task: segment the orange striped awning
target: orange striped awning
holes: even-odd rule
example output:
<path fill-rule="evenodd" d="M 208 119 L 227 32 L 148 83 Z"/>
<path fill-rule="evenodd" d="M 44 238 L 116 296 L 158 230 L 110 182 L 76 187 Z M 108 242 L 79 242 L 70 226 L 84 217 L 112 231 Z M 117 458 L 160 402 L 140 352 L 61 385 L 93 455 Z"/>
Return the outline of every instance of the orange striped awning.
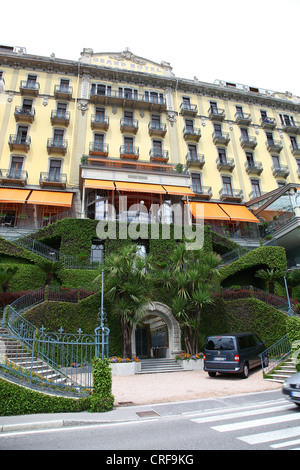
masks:
<path fill-rule="evenodd" d="M 56 206 L 71 207 L 72 203 L 73 193 L 55 192 L 47 191 L 43 191 L 33 190 L 29 197 L 27 202 L 31 204 Z"/>
<path fill-rule="evenodd" d="M 225 220 L 229 221 L 231 219 L 230 218 L 222 209 L 217 203 L 195 202 L 189 202 L 189 206 L 192 213 L 195 218 L 199 218 L 199 214 L 201 219 L 202 218 L 203 218 L 207 220 Z"/>
<path fill-rule="evenodd" d="M 85 179 L 85 188 L 99 189 L 103 189 L 114 190 L 115 188 L 113 181 L 101 180 L 89 179 Z"/>
<path fill-rule="evenodd" d="M 27 198 L 30 193 L 30 190 L 21 189 L 1 188 L 0 189 L 0 203 L 10 203 L 8 202 L 17 203 L 25 203 L 25 202 Z"/>
<path fill-rule="evenodd" d="M 249 209 L 244 206 L 235 205 L 229 204 L 219 204 L 219 205 L 223 210 L 229 216 L 231 220 L 248 222 L 259 223 L 259 221 L 257 218 Z"/>
<path fill-rule="evenodd" d="M 194 192 L 188 187 L 176 186 L 169 186 L 165 185 L 163 186 L 167 193 L 173 195 L 191 196 L 195 196 Z"/>
<path fill-rule="evenodd" d="M 162 194 L 166 194 L 166 192 L 163 187 L 163 186 L 155 184 L 140 183 L 115 181 L 115 185 L 117 190 L 121 191 L 140 192 L 145 192 Z"/>

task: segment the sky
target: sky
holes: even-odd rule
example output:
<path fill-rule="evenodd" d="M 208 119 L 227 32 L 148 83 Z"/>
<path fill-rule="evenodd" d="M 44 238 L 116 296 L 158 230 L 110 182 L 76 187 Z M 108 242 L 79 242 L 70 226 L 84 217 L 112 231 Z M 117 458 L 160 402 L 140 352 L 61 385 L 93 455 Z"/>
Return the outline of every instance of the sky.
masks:
<path fill-rule="evenodd" d="M 165 61 L 170 63 L 176 76 L 181 78 L 192 79 L 196 78 L 202 82 L 214 83 L 216 79 L 275 91 L 284 92 L 288 91 L 300 97 L 300 62 L 298 53 L 300 34 L 300 0 L 206 0 L 193 0 L 178 2 L 167 0 L 153 0 L 149 2 L 134 0 L 127 0 L 75 2 L 52 0 L 46 3 L 39 0 L 15 0 L 12 5 L 8 2 L 1 6 L 1 20 L 0 44 L 25 47 L 28 54 L 47 56 L 54 52 L 57 58 L 79 60 L 80 52 L 85 48 L 91 48 L 95 52 L 121 52 L 128 48 L 133 54 L 158 63 Z"/>

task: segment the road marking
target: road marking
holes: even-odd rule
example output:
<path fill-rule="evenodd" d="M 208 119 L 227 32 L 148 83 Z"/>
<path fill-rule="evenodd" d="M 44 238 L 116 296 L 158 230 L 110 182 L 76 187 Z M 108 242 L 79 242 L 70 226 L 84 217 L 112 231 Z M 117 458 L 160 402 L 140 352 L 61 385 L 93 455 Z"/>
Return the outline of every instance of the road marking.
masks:
<path fill-rule="evenodd" d="M 300 439 L 295 439 L 297 440 L 287 441 L 280 443 L 270 445 L 270 447 L 275 448 L 273 449 L 280 448 L 295 445 L 300 444 Z"/>
<path fill-rule="evenodd" d="M 300 420 L 300 416 L 298 413 L 294 415 L 289 414 L 267 418 L 252 420 L 241 422 L 233 423 L 224 425 L 214 426 L 211 428 L 219 432 L 226 432 L 233 431 L 266 425 L 282 423 L 288 421 Z"/>
<path fill-rule="evenodd" d="M 299 436 L 300 436 L 300 426 L 286 429 L 282 429 L 275 431 L 261 433 L 245 436 L 243 436 L 236 438 L 242 441 L 251 445 L 258 444 L 266 443 L 272 441 Z"/>

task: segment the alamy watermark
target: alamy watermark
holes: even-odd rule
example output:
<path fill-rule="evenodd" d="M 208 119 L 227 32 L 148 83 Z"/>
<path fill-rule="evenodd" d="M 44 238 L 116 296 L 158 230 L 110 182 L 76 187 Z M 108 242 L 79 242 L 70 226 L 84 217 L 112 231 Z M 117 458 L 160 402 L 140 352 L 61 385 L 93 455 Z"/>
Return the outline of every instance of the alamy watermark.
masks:
<path fill-rule="evenodd" d="M 152 203 L 150 211 L 142 202 L 131 205 L 127 210 L 127 196 L 120 196 L 119 201 L 119 213 L 117 214 L 114 206 L 107 203 L 105 205 L 105 212 L 102 213 L 103 219 L 98 221 L 96 232 L 99 239 L 125 239 L 129 238 L 133 240 L 144 239 L 171 239 L 171 228 L 170 224 L 172 223 L 174 232 L 172 236 L 175 239 L 184 241 L 188 250 L 198 250 L 202 248 L 204 243 L 204 207 L 200 202 L 195 206 L 196 212 L 193 212 L 198 224 L 192 225 L 190 210 L 188 204 L 173 204 L 169 201 L 165 202 L 161 205 Z"/>

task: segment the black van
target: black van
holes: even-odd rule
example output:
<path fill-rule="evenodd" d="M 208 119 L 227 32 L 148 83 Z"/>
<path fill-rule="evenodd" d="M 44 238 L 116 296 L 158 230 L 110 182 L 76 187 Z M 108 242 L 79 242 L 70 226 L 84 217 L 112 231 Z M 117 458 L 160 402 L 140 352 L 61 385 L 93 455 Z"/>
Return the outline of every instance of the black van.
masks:
<path fill-rule="evenodd" d="M 261 364 L 261 360 L 259 354 L 265 350 L 265 341 L 262 341 L 255 333 L 240 333 L 236 334 L 230 334 L 206 337 L 204 349 L 204 370 L 207 371 L 210 377 L 215 377 L 217 372 L 222 373 L 230 373 L 241 374 L 242 378 L 247 378 L 249 374 L 249 370 Z"/>

